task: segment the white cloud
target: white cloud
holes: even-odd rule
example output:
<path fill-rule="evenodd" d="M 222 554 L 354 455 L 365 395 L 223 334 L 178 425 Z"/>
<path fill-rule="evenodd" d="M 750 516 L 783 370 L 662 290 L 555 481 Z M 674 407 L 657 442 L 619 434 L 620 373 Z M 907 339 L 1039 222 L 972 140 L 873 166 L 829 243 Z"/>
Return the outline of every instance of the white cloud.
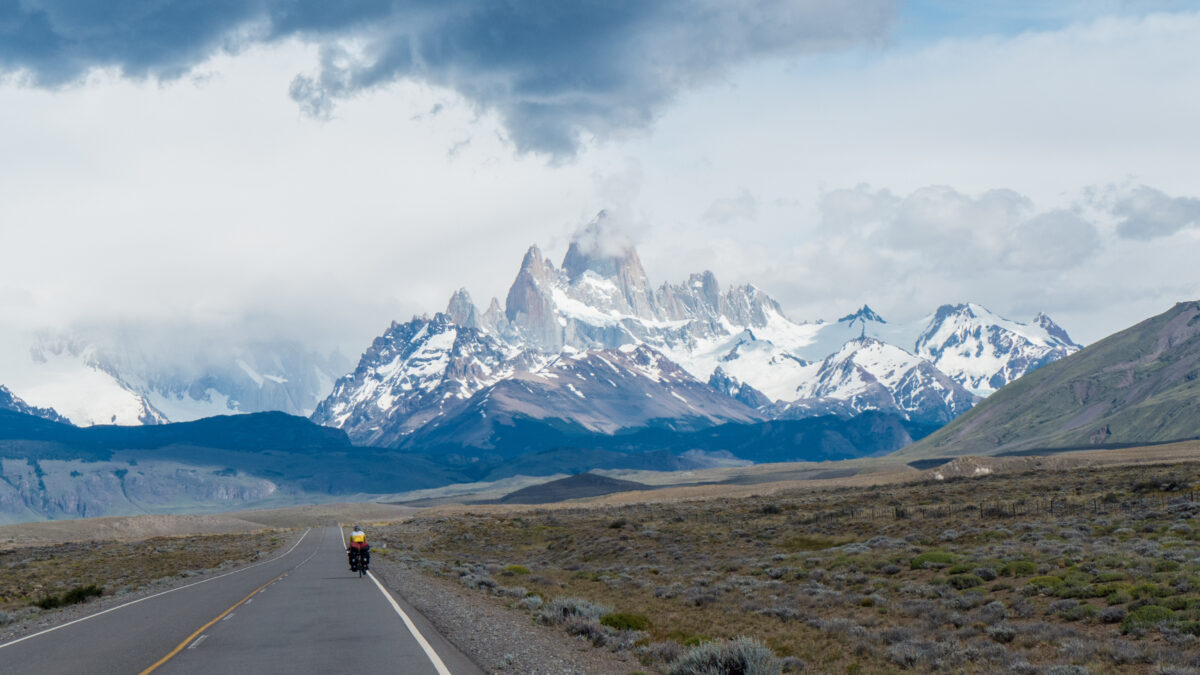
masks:
<path fill-rule="evenodd" d="M 1116 228 L 1119 235 L 1131 239 L 1148 240 L 1169 236 L 1182 230 L 1200 227 L 1200 199 L 1185 197 L 1172 197 L 1156 189 L 1143 185 L 1115 197 L 1110 208 L 1113 214 L 1121 219 Z"/>

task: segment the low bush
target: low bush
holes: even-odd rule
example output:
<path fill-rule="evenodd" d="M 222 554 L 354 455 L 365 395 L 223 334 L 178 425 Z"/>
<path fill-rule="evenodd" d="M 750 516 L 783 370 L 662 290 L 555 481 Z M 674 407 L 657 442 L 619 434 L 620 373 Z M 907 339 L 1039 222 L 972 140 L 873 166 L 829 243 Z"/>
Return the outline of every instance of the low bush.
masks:
<path fill-rule="evenodd" d="M 910 669 L 931 670 L 933 664 L 938 658 L 938 649 L 936 643 L 916 641 L 902 641 L 892 645 L 887 649 L 888 658 L 893 662 L 903 668 Z"/>
<path fill-rule="evenodd" d="M 610 613 L 612 608 L 594 604 L 584 599 L 570 597 L 566 598 L 558 598 L 543 607 L 537 617 L 545 623 L 561 623 L 570 618 L 579 617 L 593 621 L 598 621 L 602 616 Z"/>
<path fill-rule="evenodd" d="M 1128 613 L 1121 623 L 1120 629 L 1123 634 L 1134 632 L 1141 632 L 1165 622 L 1171 621 L 1174 617 L 1174 612 L 1167 608 L 1159 605 L 1146 605 Z"/>
<path fill-rule="evenodd" d="M 1063 618 L 1069 621 L 1087 621 L 1098 615 L 1100 610 L 1097 606 L 1090 604 L 1080 604 L 1062 613 Z"/>
<path fill-rule="evenodd" d="M 778 675 L 782 672 L 782 664 L 767 647 L 753 639 L 741 637 L 727 642 L 708 642 L 694 647 L 671 664 L 667 672 L 671 675 Z"/>
<path fill-rule="evenodd" d="M 1039 576 L 1031 578 L 1027 583 L 1027 586 L 1042 592 L 1052 591 L 1060 587 L 1063 583 L 1062 579 L 1052 576 Z"/>
<path fill-rule="evenodd" d="M 641 631 L 645 631 L 649 629 L 650 625 L 649 619 L 645 616 L 640 614 L 619 612 L 602 615 L 600 619 L 600 624 L 606 626 L 619 630 L 626 631 L 632 630 Z"/>
<path fill-rule="evenodd" d="M 984 580 L 973 574 L 956 574 L 948 577 L 947 582 L 954 588 L 961 590 L 978 587 L 984 585 Z"/>
<path fill-rule="evenodd" d="M 526 575 L 530 574 L 530 570 L 526 566 L 517 564 L 507 565 L 503 570 L 504 575 Z"/>
<path fill-rule="evenodd" d="M 74 587 L 60 595 L 46 594 L 31 603 L 43 609 L 49 609 L 86 602 L 90 597 L 103 595 L 103 588 L 93 584 L 85 586 L 79 585 Z"/>
<path fill-rule="evenodd" d="M 1004 643 L 1012 642 L 1015 637 L 1016 632 L 1012 625 L 1005 624 L 999 624 L 986 627 L 985 632 L 989 637 L 997 642 Z"/>
<path fill-rule="evenodd" d="M 1007 563 L 1000 572 L 1003 576 L 1019 577 L 1031 576 L 1037 573 L 1037 566 L 1033 561 L 1020 560 Z"/>

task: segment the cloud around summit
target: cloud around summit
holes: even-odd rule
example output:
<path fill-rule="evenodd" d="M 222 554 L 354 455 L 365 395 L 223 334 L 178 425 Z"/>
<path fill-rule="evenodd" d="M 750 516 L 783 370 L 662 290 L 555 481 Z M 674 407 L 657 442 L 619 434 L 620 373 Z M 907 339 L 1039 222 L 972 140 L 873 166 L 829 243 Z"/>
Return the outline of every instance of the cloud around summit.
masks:
<path fill-rule="evenodd" d="M 497 113 L 516 148 L 559 156 L 573 155 L 584 139 L 612 137 L 647 127 L 673 98 L 686 89 L 715 80 L 733 67 L 758 58 L 838 49 L 883 40 L 895 19 L 893 0 L 866 0 L 852 4 L 833 0 L 666 1 L 560 2 L 464 0 L 380 0 L 337 4 L 312 0 L 115 0 L 98 4 L 82 0 L 30 0 L 0 4 L 0 74 L 15 73 L 33 86 L 58 87 L 78 80 L 97 68 L 113 68 L 132 78 L 177 78 L 219 52 L 236 53 L 254 45 L 295 39 L 320 46 L 320 57 L 313 69 L 279 85 L 312 117 L 329 117 L 339 100 L 403 79 L 452 90 L 479 108 Z"/>

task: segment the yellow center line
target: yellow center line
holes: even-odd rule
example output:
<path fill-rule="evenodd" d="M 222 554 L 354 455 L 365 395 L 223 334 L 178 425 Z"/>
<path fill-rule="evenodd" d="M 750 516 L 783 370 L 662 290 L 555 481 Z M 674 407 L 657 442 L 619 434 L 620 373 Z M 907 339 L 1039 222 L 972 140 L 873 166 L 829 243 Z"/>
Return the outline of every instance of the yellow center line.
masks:
<path fill-rule="evenodd" d="M 256 589 L 190 635 L 171 651 L 154 664 L 142 671 L 139 675 L 147 675 L 160 667 L 182 651 L 187 645 L 204 631 L 246 602 L 254 595 L 287 574 L 287 570 Z"/>

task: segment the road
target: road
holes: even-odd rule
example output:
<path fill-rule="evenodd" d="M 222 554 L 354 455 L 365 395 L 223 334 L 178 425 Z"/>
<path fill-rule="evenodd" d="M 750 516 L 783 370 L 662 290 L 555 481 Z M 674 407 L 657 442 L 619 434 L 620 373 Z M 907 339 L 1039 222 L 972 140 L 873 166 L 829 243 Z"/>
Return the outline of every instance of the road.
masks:
<path fill-rule="evenodd" d="M 167 675 L 198 673 L 403 673 L 417 675 L 473 674 L 482 672 L 409 607 L 388 592 L 374 574 L 361 578 L 348 570 L 342 535 L 337 526 L 307 531 L 289 550 L 265 561 L 120 606 L 0 646 L 0 673 L 119 673 Z"/>

